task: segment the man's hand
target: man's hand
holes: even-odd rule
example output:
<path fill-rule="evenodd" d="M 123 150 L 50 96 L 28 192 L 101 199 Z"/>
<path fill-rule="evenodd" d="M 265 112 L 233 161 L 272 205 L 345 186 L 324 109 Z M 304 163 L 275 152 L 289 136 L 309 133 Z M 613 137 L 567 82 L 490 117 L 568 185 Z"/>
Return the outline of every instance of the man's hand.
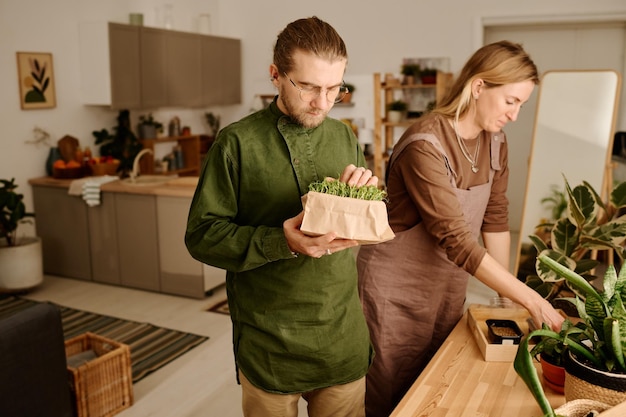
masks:
<path fill-rule="evenodd" d="M 371 170 L 361 167 L 357 167 L 351 163 L 350 165 L 346 166 L 344 170 L 339 179 L 339 181 L 346 183 L 351 186 L 356 186 L 358 187 L 366 185 L 378 186 L 378 177 L 374 176 Z"/>
<path fill-rule="evenodd" d="M 318 258 L 358 245 L 357 240 L 337 239 L 335 233 L 331 232 L 321 236 L 315 237 L 311 237 L 306 235 L 299 230 L 304 216 L 303 210 L 295 217 L 286 220 L 283 224 L 283 228 L 290 250 L 294 252 L 312 257 Z"/>

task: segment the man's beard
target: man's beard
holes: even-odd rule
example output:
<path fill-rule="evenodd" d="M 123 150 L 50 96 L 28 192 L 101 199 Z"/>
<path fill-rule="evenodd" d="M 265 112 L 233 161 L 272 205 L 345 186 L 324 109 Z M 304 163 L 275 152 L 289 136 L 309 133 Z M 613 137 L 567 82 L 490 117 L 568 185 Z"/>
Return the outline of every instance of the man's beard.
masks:
<path fill-rule="evenodd" d="M 323 122 L 327 115 L 329 110 L 325 110 L 306 108 L 302 109 L 289 100 L 288 96 L 284 94 L 279 94 L 279 98 L 282 102 L 292 120 L 298 124 L 306 128 L 314 128 L 318 126 Z M 313 117 L 309 111 L 313 111 L 317 114 Z M 297 99 L 299 103 L 303 103 L 298 96 Z"/>

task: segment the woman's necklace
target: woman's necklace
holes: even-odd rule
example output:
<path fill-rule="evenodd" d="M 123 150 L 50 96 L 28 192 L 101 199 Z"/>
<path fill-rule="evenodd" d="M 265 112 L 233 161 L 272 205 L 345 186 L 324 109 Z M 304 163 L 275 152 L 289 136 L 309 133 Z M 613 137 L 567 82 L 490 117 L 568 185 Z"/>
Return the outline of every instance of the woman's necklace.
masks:
<path fill-rule="evenodd" d="M 477 137 L 478 141 L 477 142 L 475 152 L 473 158 L 470 155 L 469 151 L 466 147 L 464 142 L 458 132 L 456 119 L 453 123 L 453 127 L 458 143 L 463 155 L 468 161 L 471 165 L 471 169 L 473 173 L 478 173 L 479 169 L 477 165 L 480 148 L 480 140 L 478 135 Z"/>

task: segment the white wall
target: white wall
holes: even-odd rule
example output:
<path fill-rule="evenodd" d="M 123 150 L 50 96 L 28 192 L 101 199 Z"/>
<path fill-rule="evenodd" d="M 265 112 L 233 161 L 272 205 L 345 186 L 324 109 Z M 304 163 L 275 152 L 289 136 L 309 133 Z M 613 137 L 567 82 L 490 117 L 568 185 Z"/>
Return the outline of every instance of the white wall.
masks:
<path fill-rule="evenodd" d="M 568 0 L 509 2 L 494 0 L 477 0 L 469 2 L 454 0 L 429 1 L 409 0 L 391 0 L 374 5 L 360 0 L 320 0 L 313 2 L 286 0 L 107 0 L 0 0 L 0 120 L 2 128 L 0 139 L 0 178 L 16 178 L 26 198 L 27 207 L 32 209 L 32 199 L 27 179 L 44 175 L 47 149 L 24 143 L 33 138 L 33 128 L 37 126 L 47 130 L 55 141 L 67 134 L 77 137 L 83 146 L 93 144 L 92 130 L 114 127 L 117 113 L 108 109 L 83 106 L 80 101 L 80 74 L 78 64 L 78 22 L 88 20 L 116 21 L 126 23 L 130 12 L 144 13 L 144 25 L 157 25 L 157 12 L 168 2 L 173 4 L 174 29 L 196 31 L 196 17 L 202 13 L 211 13 L 213 34 L 241 38 L 243 50 L 243 105 L 209 110 L 222 114 L 223 123 L 231 122 L 248 113 L 255 104 L 254 94 L 273 93 L 268 74 L 273 44 L 278 33 L 288 22 L 301 17 L 316 15 L 334 25 L 347 43 L 350 58 L 346 79 L 357 86 L 355 108 L 333 110 L 335 117 L 365 117 L 367 127 L 372 127 L 372 72 L 398 72 L 403 57 L 450 56 L 451 70 L 456 72 L 472 52 L 482 44 L 482 19 L 507 16 L 513 19 L 561 19 L 565 16 L 579 16 L 583 19 L 599 15 L 625 14 L 626 6 L 623 0 Z M 46 110 L 20 110 L 15 55 L 16 51 L 53 53 L 57 101 L 57 108 Z M 153 111 L 159 120 L 166 122 L 175 114 L 196 133 L 204 131 L 203 112 L 207 109 L 198 110 L 168 109 Z"/>

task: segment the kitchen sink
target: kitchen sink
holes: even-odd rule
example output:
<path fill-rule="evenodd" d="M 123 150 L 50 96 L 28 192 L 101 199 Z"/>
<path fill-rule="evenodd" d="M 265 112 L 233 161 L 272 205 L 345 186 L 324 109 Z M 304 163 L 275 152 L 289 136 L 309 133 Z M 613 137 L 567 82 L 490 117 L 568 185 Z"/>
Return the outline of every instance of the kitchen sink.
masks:
<path fill-rule="evenodd" d="M 178 177 L 177 175 L 141 175 L 135 178 L 126 178 L 121 181 L 126 185 L 137 186 L 156 186 L 165 184 L 174 179 Z"/>

